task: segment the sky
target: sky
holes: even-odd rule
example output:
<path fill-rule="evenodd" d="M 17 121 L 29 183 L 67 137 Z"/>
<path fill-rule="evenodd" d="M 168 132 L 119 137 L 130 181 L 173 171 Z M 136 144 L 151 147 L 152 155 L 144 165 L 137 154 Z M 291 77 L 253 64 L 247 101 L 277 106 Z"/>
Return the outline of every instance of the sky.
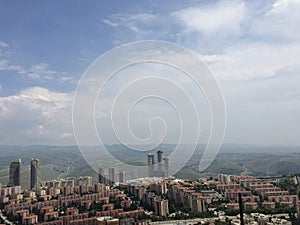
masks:
<path fill-rule="evenodd" d="M 149 1 L 75 1 L 7 1 L 0 1 L 0 144 L 19 145 L 45 144 L 54 145 L 74 145 L 75 141 L 72 123 L 72 103 L 80 80 L 88 67 L 100 56 L 119 45 L 141 40 L 160 40 L 177 44 L 195 52 L 214 74 L 223 93 L 226 107 L 227 125 L 223 143 L 231 143 L 261 145 L 300 145 L 300 93 L 299 89 L 300 79 L 300 31 L 299 27 L 300 15 L 300 0 L 277 0 L 255 1 L 230 0 L 208 1 Z M 136 117 L 139 121 L 134 129 L 136 133 L 140 133 L 143 137 L 147 136 L 144 125 L 155 112 L 167 112 L 169 124 L 176 124 L 174 111 L 166 111 L 161 102 L 145 101 L 138 111 Z M 168 142 L 176 142 L 177 132 L 169 137 Z M 117 143 L 108 132 L 107 143 Z M 196 102 L 201 98 L 191 90 L 192 97 Z M 205 124 L 207 116 L 203 116 L 204 128 L 210 130 Z M 107 121 L 110 117 L 104 114 L 103 121 Z M 198 103 L 197 107 L 202 108 L 202 103 Z M 112 92 L 118 87 L 112 87 Z"/>

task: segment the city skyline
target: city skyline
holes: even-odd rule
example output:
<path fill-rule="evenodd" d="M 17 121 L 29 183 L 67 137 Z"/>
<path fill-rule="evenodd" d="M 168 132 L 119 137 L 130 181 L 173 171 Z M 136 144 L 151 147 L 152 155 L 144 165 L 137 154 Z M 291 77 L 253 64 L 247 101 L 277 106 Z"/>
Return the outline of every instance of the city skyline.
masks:
<path fill-rule="evenodd" d="M 159 40 L 171 42 L 192 50 L 207 64 L 215 76 L 224 95 L 227 113 L 227 128 L 223 143 L 233 143 L 263 145 L 299 146 L 299 89 L 299 61 L 300 35 L 298 27 L 300 2 L 292 0 L 274 0 L 259 2 L 238 0 L 234 1 L 221 0 L 217 1 L 178 1 L 172 2 L 144 1 L 137 4 L 133 1 L 111 1 L 105 5 L 100 2 L 92 1 L 87 4 L 52 3 L 48 2 L 43 3 L 4 1 L 0 3 L 0 122 L 1 127 L 5 128 L 0 133 L 0 145 L 29 145 L 33 144 L 54 145 L 76 145 L 72 127 L 72 102 L 79 80 L 91 63 L 98 57 L 117 46 L 133 41 L 150 40 Z M 178 119 L 176 113 L 161 102 L 148 100 L 136 107 L 132 129 L 141 139 L 149 136 L 147 125 L 150 119 L 158 113 L 168 124 L 169 136 L 165 143 L 178 143 Z M 205 101 L 201 92 L 190 88 L 191 82 L 183 79 L 172 70 L 163 70 L 168 76 L 188 89 L 196 107 L 202 109 Z M 209 112 L 203 110 L 201 114 L 201 143 L 207 143 L 210 127 Z M 118 144 L 118 140 L 108 131 L 105 137 L 107 144 Z M 100 112 L 99 119 L 105 121 L 111 116 Z M 109 90 L 113 92 L 120 89 L 116 82 Z M 105 100 L 112 101 L 108 91 Z M 104 122 L 103 130 L 107 130 Z"/>
<path fill-rule="evenodd" d="M 243 224 L 243 217 L 248 225 L 249 221 L 254 224 L 292 224 L 300 220 L 300 203 L 298 199 L 299 189 L 293 189 L 292 186 L 299 186 L 299 175 L 259 178 L 247 175 L 222 174 L 217 175 L 214 179 L 202 177 L 196 180 L 179 179 L 174 177 L 157 179 L 148 177 L 132 180 L 128 182 L 115 184 L 107 181 L 103 183 L 95 182 L 91 176 L 82 176 L 70 179 L 49 180 L 42 182 L 35 190 L 25 189 L 20 186 L 4 187 L 0 185 L 0 201 L 3 213 L 0 214 L 0 219 L 8 223 L 25 224 L 36 224 L 45 225 L 50 223 L 59 225 L 70 224 L 100 224 L 104 221 L 115 224 L 123 224 L 124 222 L 132 224 L 151 224 L 157 220 L 161 222 L 166 221 L 171 222 L 180 220 L 184 223 L 188 218 L 190 223 L 195 224 L 207 222 L 230 221 L 234 224 Z M 162 155 L 162 151 L 157 152 L 158 160 Z M 244 216 L 238 218 L 239 213 Z M 289 189 L 285 190 L 288 184 Z M 111 175 L 115 172 L 110 171 Z"/>
<path fill-rule="evenodd" d="M 147 163 L 148 171 L 147 177 L 149 178 L 153 177 L 158 178 L 163 178 L 165 179 L 169 177 L 169 159 L 166 157 L 164 157 L 164 152 L 161 150 L 157 150 L 156 154 L 157 154 L 156 163 L 155 161 L 154 154 L 148 154 L 145 159 L 145 163 Z M 112 186 L 116 183 L 127 183 L 127 175 L 126 170 L 116 167 L 109 166 L 105 168 L 103 167 L 98 167 L 97 179 L 99 183 Z M 40 169 L 40 160 L 36 158 L 31 158 L 30 167 L 30 177 L 29 190 L 37 190 L 40 186 L 44 185 L 48 186 L 46 183 L 50 181 L 45 181 L 45 178 L 41 176 Z M 25 178 L 21 178 L 21 159 L 19 159 L 10 163 L 9 172 L 9 181 L 6 187 L 22 186 L 20 181 Z M 83 177 L 81 176 L 77 178 L 80 185 L 91 185 L 93 182 L 93 178 L 89 176 Z M 63 181 L 65 179 L 60 179 L 54 180 L 53 179 L 54 183 Z M 137 179 L 142 177 L 131 177 L 132 180 Z M 68 177 L 66 179 L 75 179 L 72 177 Z M 57 185 L 50 184 L 50 187 Z M 107 173 L 104 171 L 107 170 Z"/>

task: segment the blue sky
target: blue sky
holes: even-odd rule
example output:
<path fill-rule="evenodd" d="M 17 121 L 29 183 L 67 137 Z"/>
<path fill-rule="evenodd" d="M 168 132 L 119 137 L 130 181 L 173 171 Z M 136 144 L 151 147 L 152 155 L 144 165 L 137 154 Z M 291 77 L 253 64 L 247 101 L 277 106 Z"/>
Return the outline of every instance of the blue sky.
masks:
<path fill-rule="evenodd" d="M 300 13 L 300 2 L 296 0 L 237 1 L 147 1 L 90 1 L 86 2 L 76 1 L 1 1 L 0 6 L 0 127 L 0 144 L 75 144 L 71 120 L 73 98 L 78 82 L 86 69 L 95 59 L 116 46 L 129 42 L 141 40 L 162 40 L 172 42 L 195 51 L 214 73 L 224 94 L 228 113 L 227 129 L 224 141 L 228 143 L 240 143 L 260 145 L 299 145 L 300 105 L 299 78 L 300 66 L 300 33 L 299 29 Z"/>

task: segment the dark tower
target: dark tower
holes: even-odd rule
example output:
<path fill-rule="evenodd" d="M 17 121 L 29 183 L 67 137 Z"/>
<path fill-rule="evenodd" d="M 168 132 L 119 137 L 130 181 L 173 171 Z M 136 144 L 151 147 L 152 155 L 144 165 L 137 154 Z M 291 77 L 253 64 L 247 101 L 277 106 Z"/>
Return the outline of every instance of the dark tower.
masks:
<path fill-rule="evenodd" d="M 15 186 L 19 186 L 20 184 L 20 169 L 21 159 L 19 159 L 19 160 L 11 162 L 10 166 L 9 181 L 8 185 L 6 185 L 10 187 Z"/>
<path fill-rule="evenodd" d="M 30 189 L 36 189 L 38 186 L 38 181 L 39 165 L 39 160 L 35 158 L 34 157 L 31 161 L 31 171 L 30 176 L 31 174 L 30 179 Z"/>

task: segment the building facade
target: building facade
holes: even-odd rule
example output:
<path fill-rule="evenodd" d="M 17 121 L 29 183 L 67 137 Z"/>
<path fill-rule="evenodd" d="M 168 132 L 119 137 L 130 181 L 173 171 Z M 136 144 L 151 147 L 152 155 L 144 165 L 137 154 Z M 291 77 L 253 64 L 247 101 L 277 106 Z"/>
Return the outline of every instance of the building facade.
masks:
<path fill-rule="evenodd" d="M 34 157 L 31 161 L 31 165 L 30 180 L 30 189 L 34 189 L 38 188 L 38 178 L 39 164 L 39 160 L 35 158 Z"/>
<path fill-rule="evenodd" d="M 19 159 L 19 160 L 11 162 L 10 167 L 9 178 L 9 182 L 7 186 L 10 187 L 15 186 L 19 186 L 20 184 L 20 171 L 21 159 Z"/>

